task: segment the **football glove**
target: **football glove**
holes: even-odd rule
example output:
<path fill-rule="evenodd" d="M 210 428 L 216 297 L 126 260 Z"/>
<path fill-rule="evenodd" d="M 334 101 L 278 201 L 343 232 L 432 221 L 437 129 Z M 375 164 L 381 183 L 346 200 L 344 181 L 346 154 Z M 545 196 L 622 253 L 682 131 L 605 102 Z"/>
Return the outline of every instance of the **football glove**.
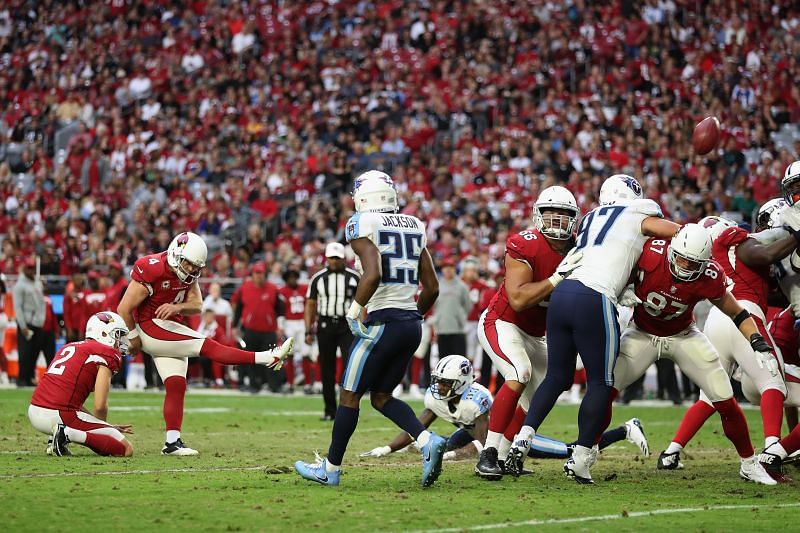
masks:
<path fill-rule="evenodd" d="M 628 285 L 623 292 L 618 301 L 619 305 L 632 308 L 642 303 L 642 300 L 636 296 L 635 292 L 632 285 Z"/>
<path fill-rule="evenodd" d="M 778 361 L 772 352 L 772 348 L 768 345 L 763 337 L 759 333 L 754 333 L 750 338 L 751 347 L 754 351 L 759 368 L 764 369 L 766 368 L 772 376 L 778 376 L 780 373 L 780 369 Z"/>
<path fill-rule="evenodd" d="M 579 266 L 582 256 L 582 252 L 577 250 L 577 247 L 570 250 L 557 267 L 555 273 L 548 278 L 551 284 L 555 287 L 566 278 Z"/>
<path fill-rule="evenodd" d="M 358 457 L 382 457 L 392 453 L 390 446 L 380 446 L 382 447 L 377 447 L 369 451 L 361 453 Z"/>
<path fill-rule="evenodd" d="M 800 210 L 794 206 L 790 206 L 783 209 L 780 214 L 780 224 L 789 228 L 793 232 L 800 230 Z"/>
<path fill-rule="evenodd" d="M 361 318 L 363 307 L 354 300 L 353 301 L 346 315 L 346 320 L 349 328 L 354 336 L 370 340 L 374 339 L 374 335 L 370 334 L 366 326 L 362 323 Z"/>

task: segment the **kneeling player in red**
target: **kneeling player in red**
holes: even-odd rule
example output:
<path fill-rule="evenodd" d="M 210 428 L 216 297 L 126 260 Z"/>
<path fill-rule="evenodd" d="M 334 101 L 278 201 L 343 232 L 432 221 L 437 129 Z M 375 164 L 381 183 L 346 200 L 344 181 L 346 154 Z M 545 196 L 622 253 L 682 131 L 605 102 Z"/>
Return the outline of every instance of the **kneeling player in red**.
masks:
<path fill-rule="evenodd" d="M 122 433 L 132 433 L 131 425 L 113 425 L 106 422 L 108 411 L 108 396 L 112 375 L 119 370 L 123 351 L 127 345 L 125 339 L 128 329 L 121 317 L 113 312 L 102 312 L 91 316 L 86 325 L 86 340 L 67 344 L 60 349 L 35 390 L 28 411 L 28 416 L 35 429 L 52 436 L 52 453 L 57 456 L 72 455 L 67 446 L 71 442 L 86 446 L 98 454 L 125 457 L 133 456 L 133 447 Z M 83 404 L 91 392 L 94 392 L 94 416 L 85 410 Z"/>

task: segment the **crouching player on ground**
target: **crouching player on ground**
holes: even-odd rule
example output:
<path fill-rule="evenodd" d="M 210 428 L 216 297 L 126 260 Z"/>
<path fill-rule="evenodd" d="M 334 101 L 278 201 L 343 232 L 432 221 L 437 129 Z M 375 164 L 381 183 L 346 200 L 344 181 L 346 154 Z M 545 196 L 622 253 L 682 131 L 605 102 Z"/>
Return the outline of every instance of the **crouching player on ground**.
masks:
<path fill-rule="evenodd" d="M 698 301 L 708 299 L 734 322 L 750 344 L 757 358 L 768 360 L 773 358 L 772 349 L 760 334 L 754 321 L 727 289 L 727 279 L 721 266 L 712 259 L 712 239 L 707 230 L 698 224 L 687 224 L 670 240 L 652 239 L 646 243 L 634 271 L 635 296 L 628 297 L 633 302 L 642 304 L 635 307 L 633 321 L 621 338 L 620 351 L 614 371 L 614 388 L 619 391 L 634 382 L 660 357 L 672 359 L 691 380 L 698 385 L 720 415 L 725 434 L 735 446 L 741 458 L 740 476 L 744 479 L 770 485 L 776 483 L 759 465 L 749 436 L 747 422 L 736 400 L 727 374 L 713 345 L 694 325 L 693 310 Z M 679 456 L 680 444 L 673 443 L 658 459 L 658 469 L 680 468 Z"/>
<path fill-rule="evenodd" d="M 91 316 L 86 325 L 86 340 L 67 344 L 60 349 L 35 390 L 28 411 L 28 416 L 35 429 L 52 436 L 52 454 L 59 456 L 72 455 L 67 446 L 71 442 L 86 446 L 98 454 L 125 457 L 133 456 L 133 447 L 122 433 L 132 433 L 131 425 L 113 425 L 106 422 L 108 411 L 108 396 L 112 375 L 120 369 L 122 355 L 127 345 L 125 338 L 128 333 L 128 328 L 120 316 L 111 312 L 102 312 Z M 94 392 L 94 416 L 85 409 L 83 405 L 90 392 Z"/>
<path fill-rule="evenodd" d="M 444 458 L 448 460 L 474 456 L 482 451 L 488 430 L 489 411 L 494 400 L 488 389 L 474 381 L 473 365 L 464 356 L 450 355 L 439 361 L 431 376 L 431 384 L 424 396 L 425 409 L 419 414 L 419 419 L 427 429 L 438 417 L 459 428 L 448 439 Z M 640 420 L 633 418 L 623 425 L 604 433 L 599 444 L 600 450 L 625 438 L 638 447 L 645 456 L 650 453 Z M 528 456 L 535 458 L 567 459 L 571 454 L 574 443 L 565 443 L 540 435 L 535 435 Z M 361 454 L 360 457 L 381 457 L 404 449 L 413 441 L 407 433 L 402 432 L 390 443 Z"/>

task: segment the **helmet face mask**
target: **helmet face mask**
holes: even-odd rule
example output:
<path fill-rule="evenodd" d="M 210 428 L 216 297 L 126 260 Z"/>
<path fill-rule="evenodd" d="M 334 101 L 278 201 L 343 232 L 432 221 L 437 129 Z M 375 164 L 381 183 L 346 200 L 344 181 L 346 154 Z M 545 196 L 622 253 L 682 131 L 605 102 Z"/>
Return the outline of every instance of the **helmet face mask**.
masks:
<path fill-rule="evenodd" d="M 575 198 L 569 190 L 560 186 L 551 186 L 542 191 L 534 205 L 533 214 L 533 220 L 535 228 L 547 237 L 557 240 L 567 240 L 573 236 L 579 212 Z"/>
<path fill-rule="evenodd" d="M 698 224 L 687 224 L 674 236 L 667 249 L 667 256 L 671 274 L 677 279 L 683 281 L 694 281 L 702 275 L 712 257 L 712 240 L 707 230 Z"/>
<path fill-rule="evenodd" d="M 758 211 L 755 222 L 756 231 L 761 231 L 775 227 L 780 223 L 780 215 L 783 210 L 789 206 L 783 198 L 775 198 L 765 203 Z M 796 187 L 800 194 L 800 181 L 798 181 Z"/>
<path fill-rule="evenodd" d="M 472 384 L 474 380 L 474 375 L 472 365 L 465 357 L 458 355 L 451 355 L 444 358 L 442 358 L 431 373 L 431 380 L 430 391 L 434 399 L 441 400 L 449 400 L 463 394 Z"/>
<path fill-rule="evenodd" d="M 781 186 L 784 198 L 790 207 L 796 203 L 800 202 L 800 161 L 795 161 L 788 166 L 782 179 Z"/>

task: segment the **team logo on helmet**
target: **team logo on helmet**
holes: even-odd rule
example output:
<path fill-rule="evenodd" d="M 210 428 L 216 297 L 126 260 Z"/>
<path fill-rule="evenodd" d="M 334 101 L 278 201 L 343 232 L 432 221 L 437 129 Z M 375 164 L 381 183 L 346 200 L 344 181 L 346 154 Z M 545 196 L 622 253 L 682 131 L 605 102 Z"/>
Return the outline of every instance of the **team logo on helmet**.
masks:
<path fill-rule="evenodd" d="M 184 232 L 177 237 L 176 244 L 180 247 L 182 247 L 189 243 L 189 238 L 188 234 Z"/>
<path fill-rule="evenodd" d="M 462 375 L 468 375 L 471 369 L 471 364 L 467 361 L 463 361 L 460 366 L 460 371 Z"/>
<path fill-rule="evenodd" d="M 95 315 L 99 320 L 106 324 L 110 324 L 114 320 L 112 316 L 106 313 L 102 312 L 100 312 Z"/>
<path fill-rule="evenodd" d="M 629 176 L 625 176 L 627 177 L 622 178 L 626 185 L 635 192 L 637 196 L 642 196 L 642 189 L 639 183 L 633 178 Z"/>

